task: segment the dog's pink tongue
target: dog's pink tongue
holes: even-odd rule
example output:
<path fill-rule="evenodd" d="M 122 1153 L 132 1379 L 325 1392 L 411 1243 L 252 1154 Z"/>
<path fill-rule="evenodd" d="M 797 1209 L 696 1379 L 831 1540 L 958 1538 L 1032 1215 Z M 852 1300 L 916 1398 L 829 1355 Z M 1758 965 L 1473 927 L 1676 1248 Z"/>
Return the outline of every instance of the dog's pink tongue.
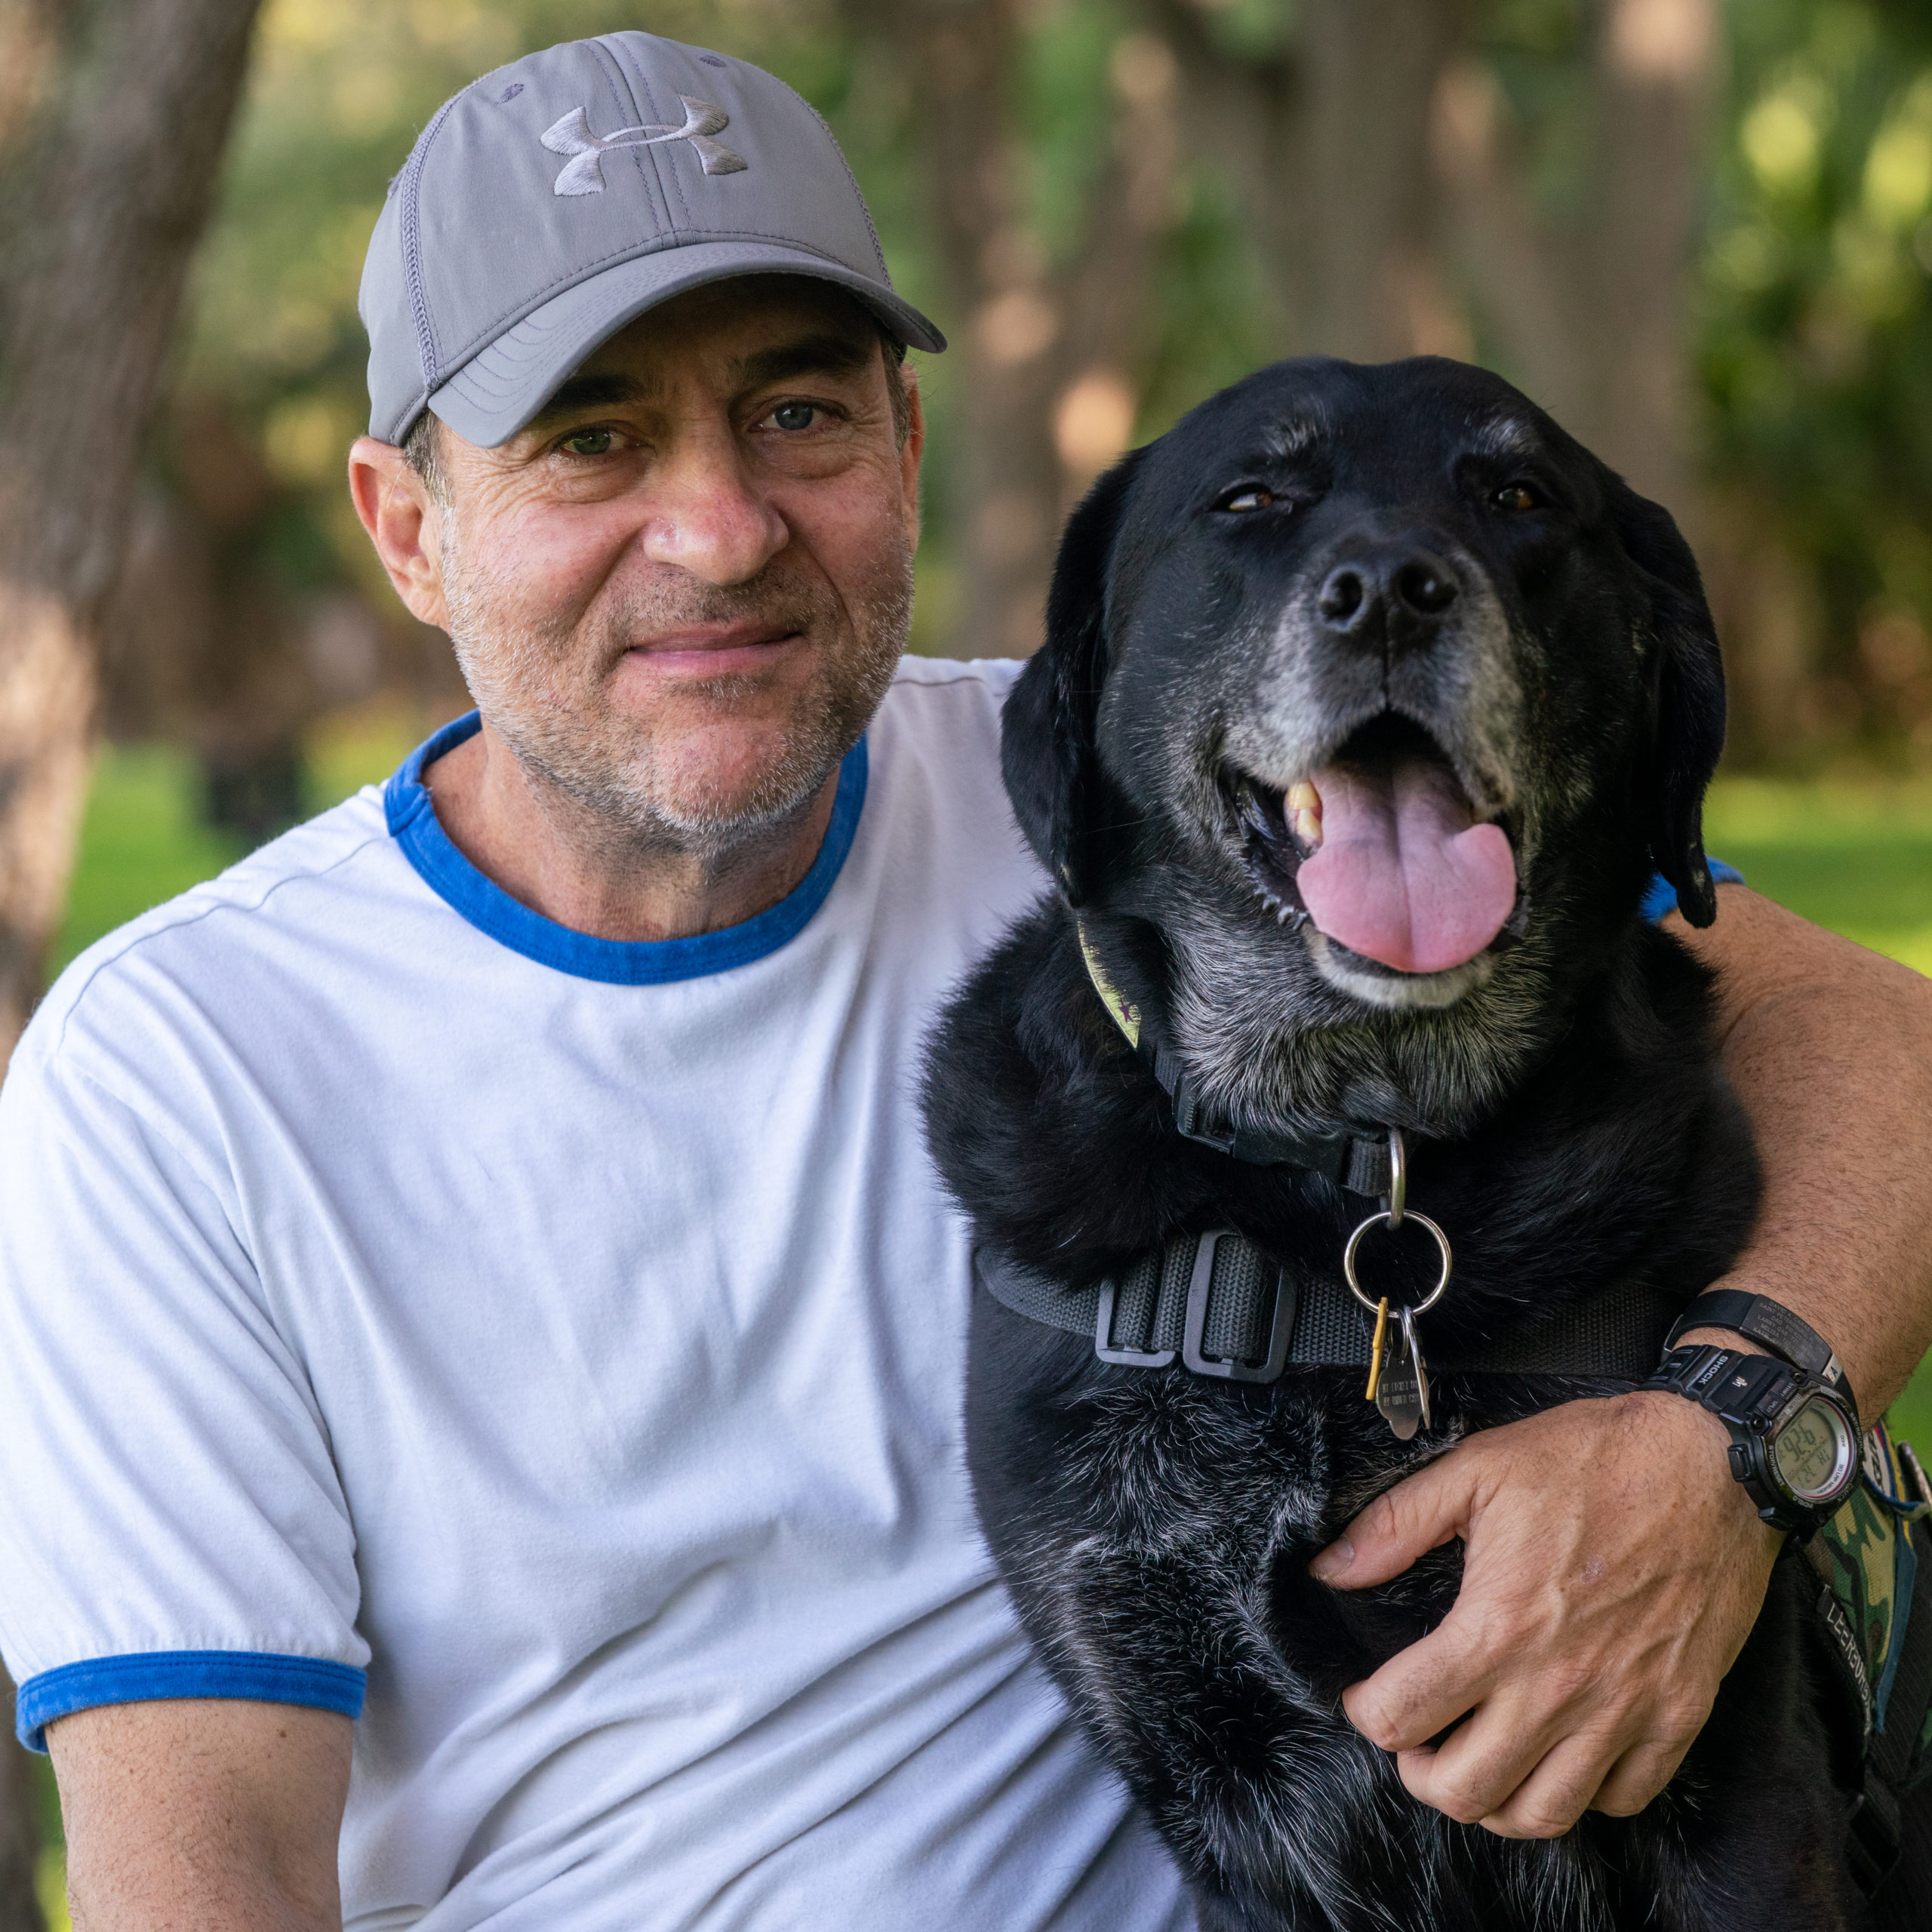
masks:
<path fill-rule="evenodd" d="M 1404 758 L 1389 771 L 1334 767 L 1316 774 L 1314 782 L 1321 799 L 1321 845 L 1299 869 L 1297 883 L 1317 928 L 1355 952 L 1399 970 L 1414 973 L 1441 972 L 1472 958 L 1494 939 L 1512 912 L 1517 888 L 1509 839 L 1494 823 L 1472 824 L 1469 808 L 1448 770 L 1430 760 Z"/>

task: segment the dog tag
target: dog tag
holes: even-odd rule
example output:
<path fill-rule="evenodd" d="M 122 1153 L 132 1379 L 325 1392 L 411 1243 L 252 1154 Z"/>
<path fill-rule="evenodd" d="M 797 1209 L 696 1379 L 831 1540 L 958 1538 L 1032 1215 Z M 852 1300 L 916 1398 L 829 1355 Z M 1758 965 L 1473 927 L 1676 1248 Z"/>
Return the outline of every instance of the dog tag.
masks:
<path fill-rule="evenodd" d="M 1425 1426 L 1432 1425 L 1429 1380 L 1426 1365 L 1415 1329 L 1414 1310 L 1404 1306 L 1400 1319 L 1406 1348 L 1414 1365 L 1420 1400 L 1422 1423 Z"/>
<path fill-rule="evenodd" d="M 1414 1350 L 1411 1325 L 1406 1312 L 1399 1332 L 1392 1337 L 1390 1353 L 1377 1378 L 1375 1403 L 1397 1438 L 1406 1441 L 1415 1435 L 1425 1414 L 1421 1365 Z"/>

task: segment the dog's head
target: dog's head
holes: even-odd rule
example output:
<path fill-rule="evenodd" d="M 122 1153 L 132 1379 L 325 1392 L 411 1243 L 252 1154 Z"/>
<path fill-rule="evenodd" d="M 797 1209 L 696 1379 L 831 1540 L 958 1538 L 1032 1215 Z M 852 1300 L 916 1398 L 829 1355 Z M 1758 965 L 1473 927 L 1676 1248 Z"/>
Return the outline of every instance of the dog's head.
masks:
<path fill-rule="evenodd" d="M 1700 832 L 1702 798 L 1722 743 L 1724 701 L 1718 648 L 1694 558 L 1675 525 L 1499 377 L 1436 358 L 1372 368 L 1316 359 L 1276 365 L 1219 395 L 1101 478 L 1068 525 L 1050 600 L 1047 638 L 1008 706 L 1004 768 L 1020 824 L 1070 904 L 1131 952 L 1133 927 L 1157 932 L 1174 1043 L 1236 1112 L 1408 1119 L 1439 1126 L 1490 1097 L 1537 1044 L 1570 984 L 1627 928 L 1654 867 L 1697 925 L 1716 910 Z"/>

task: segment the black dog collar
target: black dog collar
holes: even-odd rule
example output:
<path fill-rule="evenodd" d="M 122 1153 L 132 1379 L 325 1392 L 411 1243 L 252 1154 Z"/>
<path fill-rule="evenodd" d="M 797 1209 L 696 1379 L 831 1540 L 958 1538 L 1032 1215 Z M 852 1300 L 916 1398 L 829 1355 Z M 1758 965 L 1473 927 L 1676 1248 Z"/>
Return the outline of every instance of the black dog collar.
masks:
<path fill-rule="evenodd" d="M 1084 922 L 1075 916 L 1076 932 L 1090 981 L 1118 1029 L 1169 1097 L 1177 1130 L 1183 1137 L 1250 1164 L 1290 1166 L 1324 1176 L 1351 1193 L 1377 1198 L 1389 1194 L 1392 1180 L 1390 1152 L 1386 1134 L 1361 1135 L 1341 1131 L 1324 1135 L 1302 1135 L 1241 1128 L 1211 1119 L 1199 1103 L 1178 1056 L 1158 1041 L 1157 1030 L 1137 1006 L 1122 995 L 1105 971 L 1088 939 Z"/>

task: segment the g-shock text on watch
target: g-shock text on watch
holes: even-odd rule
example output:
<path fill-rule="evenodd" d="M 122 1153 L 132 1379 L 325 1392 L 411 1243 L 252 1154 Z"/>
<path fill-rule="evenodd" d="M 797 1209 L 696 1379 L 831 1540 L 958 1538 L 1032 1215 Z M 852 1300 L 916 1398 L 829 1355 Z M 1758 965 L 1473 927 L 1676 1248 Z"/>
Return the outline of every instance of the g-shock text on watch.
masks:
<path fill-rule="evenodd" d="M 1727 1456 L 1733 1475 L 1744 1487 L 1764 1521 L 1806 1542 L 1854 1490 L 1860 1471 L 1860 1426 L 1856 1408 L 1840 1390 L 1820 1377 L 1771 1356 L 1697 1344 L 1672 1350 L 1644 1386 L 1673 1391 L 1696 1402 L 1725 1423 L 1733 1438 Z"/>

